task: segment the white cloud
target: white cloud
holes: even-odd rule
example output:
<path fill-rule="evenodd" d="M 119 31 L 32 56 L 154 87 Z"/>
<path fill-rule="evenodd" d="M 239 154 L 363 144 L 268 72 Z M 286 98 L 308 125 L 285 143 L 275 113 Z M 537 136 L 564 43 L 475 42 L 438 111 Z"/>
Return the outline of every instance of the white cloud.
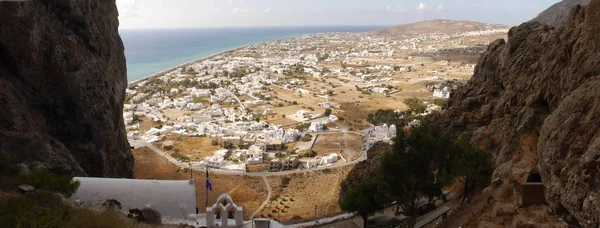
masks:
<path fill-rule="evenodd" d="M 444 6 L 441 4 L 437 7 L 436 7 L 435 11 L 438 12 L 444 12 L 445 10 Z"/>
<path fill-rule="evenodd" d="M 409 11 L 407 9 L 400 6 L 393 7 L 389 5 L 386 8 L 387 11 L 392 12 L 405 12 Z"/>
<path fill-rule="evenodd" d="M 117 0 L 116 3 L 119 13 L 120 16 L 127 17 L 138 17 L 137 6 L 136 0 Z"/>
<path fill-rule="evenodd" d="M 234 13 L 253 13 L 257 11 L 253 8 L 233 8 L 232 11 Z"/>
<path fill-rule="evenodd" d="M 427 6 L 425 3 L 421 2 L 420 2 L 417 9 L 420 10 L 425 10 Z"/>
<path fill-rule="evenodd" d="M 268 8 L 263 11 L 266 13 L 268 13 L 272 11 L 270 10 L 272 9 Z"/>

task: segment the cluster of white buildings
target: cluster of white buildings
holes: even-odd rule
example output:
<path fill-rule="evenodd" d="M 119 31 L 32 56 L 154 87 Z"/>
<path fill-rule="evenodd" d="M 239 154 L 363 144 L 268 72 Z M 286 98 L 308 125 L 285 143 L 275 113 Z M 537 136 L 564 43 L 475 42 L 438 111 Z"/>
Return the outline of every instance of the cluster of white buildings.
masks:
<path fill-rule="evenodd" d="M 369 139 L 371 144 L 378 141 L 382 141 L 391 143 L 391 139 L 395 137 L 397 133 L 397 129 L 396 125 L 393 124 L 388 126 L 387 124 L 384 124 L 380 126 L 376 126 L 371 130 L 369 132 Z"/>
<path fill-rule="evenodd" d="M 129 136 L 151 142 L 159 141 L 168 134 L 196 136 L 207 136 L 221 143 L 228 142 L 241 147 L 235 151 L 217 150 L 213 155 L 202 160 L 201 165 L 223 169 L 243 169 L 242 165 L 268 162 L 274 158 L 272 151 L 281 150 L 285 144 L 296 142 L 304 133 L 296 129 L 287 129 L 261 121 L 261 116 L 275 115 L 275 104 L 290 103 L 296 105 L 297 101 L 272 101 L 278 98 L 276 89 L 280 88 L 296 92 L 298 96 L 307 97 L 321 95 L 326 96 L 325 102 L 318 104 L 324 108 L 339 109 L 342 105 L 328 101 L 327 96 L 337 96 L 331 89 L 312 85 L 314 81 L 326 82 L 335 88 L 334 82 L 326 78 L 338 78 L 342 83 L 353 81 L 363 93 L 388 94 L 396 92 L 392 77 L 409 72 L 417 65 L 396 66 L 383 63 L 372 64 L 368 59 L 383 59 L 396 58 L 407 50 L 423 52 L 439 50 L 445 50 L 449 39 L 490 34 L 505 33 L 503 29 L 491 27 L 481 31 L 452 34 L 431 34 L 414 37 L 399 38 L 373 33 L 344 33 L 318 34 L 254 45 L 175 69 L 158 76 L 132 83 L 126 91 L 128 99 L 123 115 Z M 310 123 L 307 132 L 319 132 L 326 129 L 325 125 L 339 119 L 334 115 L 327 116 L 304 109 L 285 117 L 301 123 Z M 373 141 L 388 141 L 396 135 L 396 125 L 382 125 L 374 128 L 370 134 Z M 441 85 L 430 89 L 433 93 L 433 97 L 448 98 L 453 88 L 449 86 Z M 314 160 L 315 166 L 337 162 L 338 156 L 333 154 Z M 156 126 L 148 130 L 140 128 L 140 118 L 149 118 Z M 428 105 L 426 114 L 436 110 L 440 106 Z M 444 66 L 450 65 L 447 61 L 439 63 Z M 245 54 L 237 57 L 237 52 Z"/>

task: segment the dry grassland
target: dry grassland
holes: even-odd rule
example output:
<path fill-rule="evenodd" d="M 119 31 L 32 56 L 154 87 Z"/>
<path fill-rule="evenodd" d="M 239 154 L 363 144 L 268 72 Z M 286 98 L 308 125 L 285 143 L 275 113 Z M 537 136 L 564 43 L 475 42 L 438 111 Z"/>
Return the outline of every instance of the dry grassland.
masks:
<path fill-rule="evenodd" d="M 339 194 L 341 181 L 345 180 L 348 173 L 354 166 L 349 164 L 349 166 L 332 169 L 324 171 L 317 171 L 300 174 L 285 176 L 276 176 L 268 178 L 273 194 L 269 203 L 257 217 L 270 217 L 286 223 L 293 222 L 299 222 L 313 219 L 315 215 L 315 206 L 317 206 L 317 217 L 325 217 L 337 214 L 341 212 L 338 203 Z M 289 182 L 286 186 L 282 185 L 282 178 L 289 178 Z"/>
<path fill-rule="evenodd" d="M 320 135 L 314 145 L 313 149 L 317 154 L 322 155 L 327 155 L 333 153 L 338 153 L 342 150 L 342 154 L 346 160 L 350 161 L 356 159 L 360 155 L 362 143 L 362 136 L 356 134 L 344 133 L 338 134 L 328 134 Z"/>
<path fill-rule="evenodd" d="M 208 199 L 209 205 L 214 204 L 218 196 L 224 193 L 228 193 L 238 205 L 244 206 L 246 220 L 255 211 L 266 198 L 267 192 L 266 187 L 262 179 L 258 177 L 236 176 L 211 173 L 210 178 L 213 190 L 208 192 Z M 175 180 L 186 180 L 190 178 L 190 172 L 186 169 L 182 169 L 172 164 L 165 159 L 146 147 L 136 149 L 132 151 L 135 159 L 135 178 L 140 179 Z M 192 174 L 196 181 L 196 204 L 200 212 L 205 212 L 205 207 L 206 194 L 205 185 L 205 174 L 202 172 L 196 172 Z"/>

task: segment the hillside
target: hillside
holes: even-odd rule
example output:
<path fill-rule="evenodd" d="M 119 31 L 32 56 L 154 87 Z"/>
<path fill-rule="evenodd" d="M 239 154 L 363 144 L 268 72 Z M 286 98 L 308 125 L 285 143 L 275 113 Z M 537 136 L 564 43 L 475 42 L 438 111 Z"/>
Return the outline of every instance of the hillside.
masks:
<path fill-rule="evenodd" d="M 118 12 L 114 1 L 33 1 L 21 1 L 1 2 L 0 21 L 11 23 L 0 23 L 0 118 L 0 173 L 17 171 L 17 167 L 22 171 L 31 168 L 46 168 L 77 175 L 116 177 L 133 177 L 133 159 L 126 136 L 122 113 L 125 90 L 127 84 L 124 48 L 118 33 Z"/>
<path fill-rule="evenodd" d="M 529 173 L 540 173 L 545 189 L 545 198 L 553 212 L 573 226 L 596 227 L 600 225 L 600 151 L 600 136 L 597 132 L 600 121 L 600 89 L 600 66 L 598 57 L 600 38 L 600 0 L 594 0 L 586 7 L 575 6 L 565 25 L 555 29 L 539 23 L 525 23 L 509 30 L 508 41 L 498 40 L 492 43 L 479 61 L 472 78 L 466 86 L 453 93 L 443 113 L 434 119 L 438 124 L 472 134 L 471 140 L 481 148 L 492 153 L 495 169 L 492 179 L 491 195 L 481 216 L 471 221 L 478 226 L 495 226 L 499 220 L 515 225 L 520 222 L 537 221 L 540 215 L 531 215 L 517 221 L 516 217 L 528 213 L 529 208 L 520 208 L 521 186 Z"/>
<path fill-rule="evenodd" d="M 555 27 L 562 25 L 567 22 L 569 14 L 572 8 L 577 5 L 586 5 L 590 3 L 590 0 L 564 0 L 553 5 L 539 14 L 536 18 L 535 18 L 530 21 L 535 21 Z"/>
<path fill-rule="evenodd" d="M 420 22 L 402 25 L 392 27 L 376 30 L 374 32 L 379 34 L 402 35 L 424 34 L 443 33 L 455 33 L 472 31 L 476 31 L 488 29 L 503 28 L 508 28 L 508 26 L 502 25 L 496 25 L 477 22 L 469 21 L 447 20 L 430 20 Z"/>

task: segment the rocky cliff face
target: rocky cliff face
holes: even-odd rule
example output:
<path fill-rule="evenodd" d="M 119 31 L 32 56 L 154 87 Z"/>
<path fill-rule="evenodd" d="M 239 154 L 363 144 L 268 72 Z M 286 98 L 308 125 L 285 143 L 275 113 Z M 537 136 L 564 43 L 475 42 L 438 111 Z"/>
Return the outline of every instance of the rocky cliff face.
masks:
<path fill-rule="evenodd" d="M 532 19 L 532 21 L 540 22 L 540 23 L 549 25 L 555 27 L 561 26 L 567 22 L 569 14 L 572 8 L 577 5 L 585 5 L 589 4 L 591 0 L 564 0 L 553 5 L 544 11 L 539 14 L 536 18 Z"/>
<path fill-rule="evenodd" d="M 435 120 L 442 125 L 473 133 L 472 140 L 493 155 L 496 168 L 492 178 L 494 190 L 505 189 L 505 193 L 493 195 L 496 203 L 491 211 L 500 215 L 499 205 L 514 205 L 519 203 L 521 185 L 529 172 L 540 172 L 545 189 L 545 197 L 553 211 L 570 224 L 591 227 L 600 227 L 600 135 L 598 130 L 600 119 L 600 0 L 592 0 L 587 7 L 576 6 L 571 12 L 568 20 L 564 26 L 554 28 L 535 22 L 526 23 L 510 29 L 508 41 L 498 40 L 492 43 L 477 65 L 474 75 L 467 85 L 452 94 L 445 112 Z"/>
<path fill-rule="evenodd" d="M 133 158 L 126 137 L 122 114 L 123 102 L 127 83 L 124 48 L 118 33 L 118 14 L 114 0 L 84 0 L 80 1 L 60 0 L 34 0 L 23 2 L 0 2 L 0 162 L 4 167 L 22 163 L 19 167 L 32 166 L 47 168 L 58 168 L 79 175 L 115 177 L 132 177 Z"/>

